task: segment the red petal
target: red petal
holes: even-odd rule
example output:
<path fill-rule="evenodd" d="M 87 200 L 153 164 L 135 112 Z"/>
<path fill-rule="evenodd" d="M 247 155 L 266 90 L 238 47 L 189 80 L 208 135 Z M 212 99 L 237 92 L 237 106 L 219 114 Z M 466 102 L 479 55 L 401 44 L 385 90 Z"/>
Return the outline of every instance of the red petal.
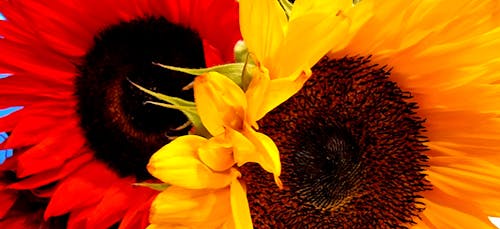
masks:
<path fill-rule="evenodd" d="M 19 156 L 19 160 L 17 173 L 18 177 L 23 177 L 48 170 L 61 167 L 69 159 L 81 152 L 85 142 L 85 140 L 78 131 L 69 131 L 53 134 L 56 136 L 48 136 L 42 141 Z"/>
<path fill-rule="evenodd" d="M 95 161 L 96 162 L 89 163 L 80 169 L 71 176 L 60 182 L 55 191 L 53 196 L 48 205 L 44 215 L 45 219 L 52 216 L 62 215 L 68 212 L 97 203 L 102 199 L 106 190 L 112 185 L 120 179 L 113 171 L 106 167 L 103 163 Z"/>
<path fill-rule="evenodd" d="M 0 188 L 0 219 L 4 219 L 3 218 L 12 206 L 17 198 L 16 192 L 15 191 L 11 191 L 3 190 L 3 188 Z"/>
<path fill-rule="evenodd" d="M 12 148 L 16 148 L 33 145 L 38 143 L 45 139 L 47 135 L 69 131 L 77 129 L 77 120 L 70 118 L 62 119 L 58 119 L 47 114 L 42 113 L 37 116 L 29 116 L 25 117 L 18 122 L 17 126 L 13 129 L 11 134 L 6 143 L 5 147 Z"/>
<path fill-rule="evenodd" d="M 87 229 L 86 224 L 87 217 L 93 213 L 94 207 L 92 206 L 75 210 L 71 212 L 67 225 L 67 229 Z M 99 228 L 94 228 L 97 229 Z"/>
<path fill-rule="evenodd" d="M 92 160 L 94 155 L 87 153 L 73 159 L 66 163 L 63 167 L 44 172 L 44 173 L 37 174 L 12 184 L 7 187 L 13 189 L 23 190 L 36 189 L 49 184 L 55 181 L 57 181 L 66 177 L 71 173 L 80 167 L 84 164 Z"/>
<path fill-rule="evenodd" d="M 220 50 L 219 50 L 210 44 L 209 43 L 208 41 L 204 39 L 203 41 L 203 45 L 205 58 L 206 66 L 209 67 L 224 64 L 224 59 L 223 61 L 221 55 Z"/>
<path fill-rule="evenodd" d="M 132 178 L 122 179 L 122 180 L 111 187 L 105 192 L 102 200 L 96 207 L 93 212 L 88 218 L 87 224 L 87 228 L 108 228 L 120 220 L 124 216 L 127 209 L 131 205 L 135 198 L 135 189 L 131 186 L 136 180 Z"/>
<path fill-rule="evenodd" d="M 118 229 L 127 229 L 146 228 L 147 225 L 149 225 L 149 214 L 151 205 L 156 196 L 159 192 L 152 190 L 144 190 L 136 194 L 138 197 L 135 203 L 130 205 L 127 212 L 123 218 L 121 223 Z"/>

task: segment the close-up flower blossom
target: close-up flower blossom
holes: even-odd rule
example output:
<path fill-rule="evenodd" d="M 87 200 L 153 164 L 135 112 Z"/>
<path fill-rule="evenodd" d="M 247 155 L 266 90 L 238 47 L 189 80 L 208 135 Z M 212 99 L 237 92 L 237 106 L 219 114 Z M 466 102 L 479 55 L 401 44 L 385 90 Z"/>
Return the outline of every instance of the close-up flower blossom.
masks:
<path fill-rule="evenodd" d="M 354 5 L 351 1 L 297 1 L 293 6 L 288 24 L 300 19 L 294 17 L 295 8 L 306 9 L 305 17 L 308 22 L 336 15 L 335 30 L 320 23 L 303 24 L 300 31 L 304 43 L 297 44 L 305 54 L 322 40 L 308 40 L 304 35 L 327 29 L 333 31 L 335 38 L 329 45 L 331 50 L 328 56 L 313 67 L 311 77 L 297 94 L 269 113 L 258 123 L 261 131 L 275 141 L 280 152 L 282 166 L 281 179 L 285 188 L 280 191 L 272 187 L 272 179 L 257 167 L 251 166 L 242 169 L 242 176 L 247 185 L 248 198 L 255 228 L 496 228 L 489 221 L 488 216 L 500 216 L 500 161 L 498 157 L 500 142 L 499 122 L 500 112 L 499 93 L 500 7 L 498 1 L 386 1 L 364 0 Z M 274 14 L 282 9 L 271 1 L 263 1 L 246 11 L 240 1 L 240 21 L 248 23 L 259 14 L 261 23 L 271 33 L 282 29 L 276 18 L 285 16 Z M 295 55 L 283 54 L 291 59 L 299 58 L 303 55 L 298 51 Z M 241 22 L 240 26 L 243 32 L 247 25 Z"/>
<path fill-rule="evenodd" d="M 9 109 L 14 112 L 0 120 L 0 228 L 404 228 L 496 228 L 489 218 L 500 215 L 500 3 L 496 0 L 299 0 L 291 2 L 284 0 L 88 1 L 19 1 L 0 1 L 0 11 L 7 19 L 0 22 L 0 110 Z"/>
<path fill-rule="evenodd" d="M 312 65 L 328 52 L 334 30 L 322 30 L 299 37 L 303 39 L 321 39 L 322 48 L 317 49 L 293 59 L 295 64 L 288 63 L 290 56 L 284 53 L 299 53 L 301 49 L 298 34 L 303 27 L 311 24 L 323 23 L 334 29 L 336 20 L 335 16 L 307 21 L 307 11 L 299 6 L 291 11 L 294 19 L 289 22 L 277 1 L 253 1 L 241 0 L 240 5 L 240 14 L 246 14 L 248 10 L 256 16 L 262 13 L 259 8 L 271 9 L 277 28 L 260 27 L 268 25 L 242 18 L 240 22 L 245 45 L 248 45 L 249 57 L 256 67 L 248 70 L 251 79 L 248 85 L 239 85 L 228 77 L 217 72 L 208 72 L 197 77 L 194 82 L 194 98 L 196 105 L 197 114 L 210 135 L 205 138 L 193 135 L 179 137 L 152 156 L 148 168 L 151 174 L 172 187 L 168 187 L 153 201 L 150 228 L 167 228 L 175 226 L 199 227 L 203 225 L 211 227 L 251 228 L 252 224 L 247 203 L 246 194 L 239 180 L 240 175 L 236 168 L 250 162 L 259 164 L 264 170 L 274 175 L 274 180 L 279 188 L 283 188 L 279 178 L 281 170 L 278 150 L 272 139 L 258 131 L 257 121 L 268 112 L 297 92 L 310 75 Z M 189 212 L 207 212 L 195 218 Z M 244 82 L 246 70 L 242 69 L 240 82 Z M 215 199 L 219 201 L 210 205 L 206 199 Z M 176 201 L 184 211 L 176 211 Z M 215 214 L 228 218 L 214 219 Z M 187 197 L 193 200 L 185 204 Z"/>
<path fill-rule="evenodd" d="M 10 157 L 0 166 L 0 228 L 106 228 L 110 227 L 131 228 L 143 228 L 147 226 L 151 201 L 158 192 L 145 187 L 140 187 L 132 184 L 154 179 L 145 169 L 150 156 L 176 136 L 188 133 L 187 119 L 179 111 L 164 109 L 144 102 L 154 99 L 136 88 L 130 82 L 167 94 L 187 99 L 193 99 L 192 91 L 182 89 L 194 79 L 188 75 L 163 69 L 151 62 L 185 67 L 200 68 L 233 61 L 233 46 L 240 39 L 237 2 L 229 0 L 176 1 L 172 0 L 156 1 L 40 1 L 0 1 L 0 11 L 7 19 L 0 22 L 0 74 L 0 109 L 16 106 L 23 108 L 0 120 L 0 132 L 9 133 L 8 139 L 1 145 L 2 149 L 12 149 Z"/>

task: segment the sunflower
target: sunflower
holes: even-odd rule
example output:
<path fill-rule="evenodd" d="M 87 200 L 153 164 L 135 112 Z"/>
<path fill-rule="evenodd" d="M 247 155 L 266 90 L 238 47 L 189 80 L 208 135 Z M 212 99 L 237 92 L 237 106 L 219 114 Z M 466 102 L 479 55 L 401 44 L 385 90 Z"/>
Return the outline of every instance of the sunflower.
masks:
<path fill-rule="evenodd" d="M 280 152 L 282 166 L 281 177 L 285 189 L 280 190 L 272 186 L 272 177 L 256 165 L 245 165 L 241 171 L 246 187 L 254 227 L 261 228 L 494 228 L 487 216 L 500 216 L 500 127 L 500 74 L 500 5 L 497 0 L 475 1 L 390 1 L 364 0 L 355 4 L 351 1 L 295 0 L 292 10 L 283 13 L 286 4 L 277 4 L 272 1 L 252 1 L 240 0 L 240 26 L 250 52 L 258 56 L 261 50 L 277 50 L 282 44 L 293 43 L 302 49 L 275 54 L 284 58 L 270 58 L 268 62 L 283 61 L 306 68 L 311 64 L 315 64 L 310 78 L 298 92 L 259 121 L 260 131 L 274 140 Z M 328 55 L 320 61 L 318 57 L 307 62 L 307 53 L 323 48 L 322 38 L 310 35 L 326 31 L 333 36 Z M 287 40 L 275 35 L 272 31 L 291 31 L 292 27 L 284 23 L 297 23 L 296 38 Z M 263 31 L 268 34 L 252 45 L 247 40 Z M 324 20 L 333 16 L 335 21 L 322 24 Z M 276 69 L 278 75 L 287 69 Z M 260 23 L 252 23 L 257 17 Z"/>
<path fill-rule="evenodd" d="M 152 154 L 175 137 L 188 133 L 187 119 L 179 111 L 163 109 L 143 102 L 154 99 L 136 88 L 130 82 L 173 96 L 190 99 L 193 93 L 182 89 L 194 79 L 181 73 L 169 71 L 152 64 L 154 62 L 185 67 L 200 68 L 233 60 L 233 45 L 239 38 L 237 3 L 231 0 L 181 1 L 36 1 L 25 0 L 21 1 L 0 1 L 0 10 L 7 20 L 0 22 L 0 49 L 2 53 L 0 60 L 0 110 L 15 105 L 23 108 L 0 120 L 0 131 L 9 133 L 9 138 L 1 145 L 2 149 L 14 149 L 13 156 L 0 165 L 0 224 L 0 228 L 67 227 L 106 228 L 114 225 L 123 228 L 143 228 L 147 223 L 149 206 L 157 192 L 143 187 L 132 186 L 135 182 L 149 181 L 153 178 L 146 172 L 146 164 Z"/>
<path fill-rule="evenodd" d="M 168 98 L 163 99 L 173 105 L 163 104 L 168 107 L 175 105 L 180 109 L 196 113 L 193 123 L 203 123 L 198 128 L 205 127 L 208 134 L 181 136 L 168 144 L 152 156 L 148 168 L 151 174 L 166 183 L 161 188 L 162 192 L 152 204 L 149 228 L 170 228 L 174 227 L 205 228 L 253 228 L 245 188 L 239 170 L 242 165 L 250 163 L 257 164 L 272 175 L 278 187 L 283 188 L 280 178 L 281 168 L 278 150 L 272 139 L 258 131 L 259 127 L 257 123 L 264 115 L 298 91 L 311 74 L 310 67 L 329 51 L 329 43 L 333 42 L 334 37 L 330 31 L 318 30 L 300 37 L 304 39 L 323 39 L 317 44 L 323 47 L 306 52 L 301 52 L 299 34 L 301 27 L 317 23 L 328 28 L 334 28 L 338 22 L 335 15 L 309 20 L 309 13 L 303 8 L 295 8 L 291 15 L 294 20 L 287 21 L 284 14 L 268 24 L 279 24 L 279 28 L 272 28 L 259 21 L 259 17 L 252 21 L 242 17 L 241 26 L 245 45 L 238 44 L 235 49 L 237 59 L 246 62 L 206 69 L 195 69 L 177 68 L 170 66 L 165 67 L 191 73 L 203 73 L 194 80 L 194 103 L 182 105 Z M 279 1 L 240 1 L 240 12 L 244 13 L 247 8 L 251 11 L 262 6 L 264 10 L 282 14 Z M 300 57 L 291 60 L 290 55 L 302 53 Z M 246 44 L 250 53 L 245 54 Z"/>

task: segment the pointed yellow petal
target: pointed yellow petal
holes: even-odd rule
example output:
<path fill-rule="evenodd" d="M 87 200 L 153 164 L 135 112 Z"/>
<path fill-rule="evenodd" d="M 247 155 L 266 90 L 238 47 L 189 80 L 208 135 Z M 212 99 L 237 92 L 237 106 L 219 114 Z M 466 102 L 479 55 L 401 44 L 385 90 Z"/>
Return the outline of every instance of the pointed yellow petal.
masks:
<path fill-rule="evenodd" d="M 233 218 L 236 229 L 249 229 L 253 228 L 252 220 L 251 218 L 250 211 L 246 194 L 246 190 L 238 180 L 236 180 L 231 184 L 230 191 L 231 195 L 230 196 L 231 205 Z"/>
<path fill-rule="evenodd" d="M 272 139 L 266 135 L 255 131 L 252 129 L 247 129 L 244 134 L 256 147 L 258 153 L 262 155 L 262 161 L 258 163 L 265 169 L 269 172 L 273 173 L 276 182 L 279 187 L 282 188 L 282 184 L 279 178 L 281 174 L 281 165 L 279 151 L 276 145 Z"/>
<path fill-rule="evenodd" d="M 271 64 L 270 59 L 275 54 L 277 49 L 282 41 L 284 36 L 284 31 L 287 21 L 286 15 L 277 1 L 263 0 L 239 0 L 240 14 L 240 27 L 242 35 L 250 52 L 254 54 L 261 63 L 265 66 Z"/>
<path fill-rule="evenodd" d="M 255 121 L 259 120 L 270 111 L 288 99 L 300 90 L 311 74 L 302 72 L 298 77 L 294 79 L 290 77 L 272 80 L 269 79 L 269 75 L 263 74 L 255 75 L 247 91 L 248 108 L 247 113 L 247 119 L 250 124 L 255 127 Z"/>
<path fill-rule="evenodd" d="M 172 186 L 157 196 L 151 205 L 150 220 L 151 224 L 157 224 L 193 226 L 205 226 L 209 224 L 214 225 L 222 225 L 230 217 L 227 217 L 231 214 L 230 197 L 230 192 L 229 188 L 213 190 L 199 190 L 185 189 L 180 187 Z"/>
<path fill-rule="evenodd" d="M 278 149 L 274 142 L 267 136 L 261 133 L 259 133 L 250 128 L 249 128 L 242 133 L 231 129 L 227 130 L 233 144 L 235 162 L 240 166 L 248 162 L 254 162 L 259 164 L 267 171 L 273 173 L 279 186 L 280 184 L 278 177 L 280 176 L 281 166 Z"/>
<path fill-rule="evenodd" d="M 224 126 L 229 126 L 233 128 L 240 128 L 243 122 L 244 114 L 247 104 L 245 95 L 241 88 L 228 78 L 225 76 L 215 72 L 211 72 L 197 77 L 194 82 L 194 95 L 198 113 L 204 125 L 210 133 L 214 136 L 224 133 Z"/>

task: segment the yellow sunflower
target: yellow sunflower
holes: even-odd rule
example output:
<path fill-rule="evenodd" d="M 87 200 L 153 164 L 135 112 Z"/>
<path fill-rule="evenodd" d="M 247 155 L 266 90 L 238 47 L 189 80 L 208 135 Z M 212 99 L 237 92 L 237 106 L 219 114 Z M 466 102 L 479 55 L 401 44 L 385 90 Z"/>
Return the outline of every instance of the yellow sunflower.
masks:
<path fill-rule="evenodd" d="M 356 4 L 351 1 L 323 1 L 297 0 L 287 15 L 276 1 L 254 1 L 240 0 L 240 27 L 249 51 L 268 69 L 272 78 L 296 76 L 315 63 L 312 75 L 299 92 L 258 121 L 260 131 L 274 140 L 281 154 L 283 191 L 271 186 L 272 178 L 258 167 L 249 164 L 241 170 L 243 181 L 247 186 L 248 199 L 254 226 L 259 228 L 495 228 L 487 216 L 500 216 L 500 100 L 500 4 L 497 0 L 475 1 L 390 1 L 364 0 Z M 326 59 L 316 63 L 321 57 L 325 39 L 331 51 Z M 285 45 L 295 49 L 283 50 L 279 48 Z"/>
<path fill-rule="evenodd" d="M 279 25 L 278 29 L 256 27 L 247 20 L 239 23 L 253 27 L 241 29 L 252 59 L 244 65 L 231 65 L 241 67 L 238 81 L 217 71 L 209 71 L 197 77 L 194 82 L 194 94 L 196 106 L 196 115 L 208 131 L 203 137 L 194 135 L 182 136 L 167 145 L 153 155 L 148 166 L 150 173 L 168 185 L 162 188 L 163 192 L 153 201 L 150 219 L 150 228 L 185 226 L 194 227 L 207 227 L 252 228 L 252 223 L 244 183 L 238 170 L 240 166 L 250 162 L 259 164 L 266 171 L 273 174 L 275 182 L 282 188 L 280 179 L 281 167 L 278 150 L 271 138 L 259 132 L 257 122 L 268 112 L 297 92 L 312 73 L 310 68 L 331 49 L 328 44 L 333 42 L 332 31 L 336 31 L 336 15 L 308 20 L 309 12 L 299 7 L 293 10 L 293 17 L 298 21 L 288 21 L 277 1 L 259 2 L 240 1 L 242 13 L 248 8 L 252 10 L 263 6 L 280 16 L 273 23 Z M 322 48 L 303 53 L 299 45 L 299 32 L 302 27 L 319 23 L 333 30 L 319 30 L 304 37 L 310 40 L 321 39 Z M 189 103 L 181 102 L 166 98 L 173 105 L 163 104 L 165 106 L 190 112 Z M 292 65 L 288 54 L 302 53 L 301 58 Z M 248 85 L 244 83 L 247 71 L 251 80 Z"/>

